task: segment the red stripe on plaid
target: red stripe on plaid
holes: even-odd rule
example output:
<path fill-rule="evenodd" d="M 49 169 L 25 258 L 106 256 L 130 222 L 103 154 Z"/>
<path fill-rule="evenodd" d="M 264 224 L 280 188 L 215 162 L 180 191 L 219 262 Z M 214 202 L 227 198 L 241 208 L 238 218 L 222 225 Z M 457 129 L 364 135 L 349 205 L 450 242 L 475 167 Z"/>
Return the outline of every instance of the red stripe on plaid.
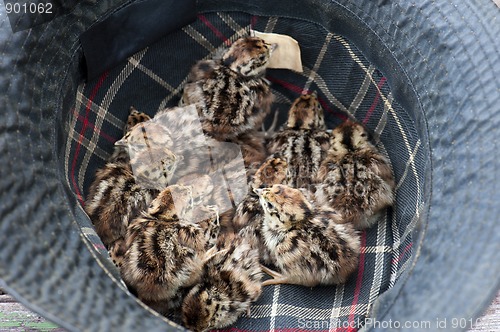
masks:
<path fill-rule="evenodd" d="M 272 77 L 267 76 L 266 78 L 271 82 L 279 85 L 287 89 L 300 95 L 305 91 L 302 87 L 289 83 L 289 82 Z M 324 109 L 328 112 L 332 114 L 336 117 L 344 121 L 348 118 L 348 116 L 342 112 L 337 112 L 335 111 L 330 107 L 328 102 L 322 98 L 318 97 L 318 100 Z M 304 92 L 308 93 L 312 93 L 312 90 L 307 90 Z"/>
<path fill-rule="evenodd" d="M 255 15 L 251 17 L 250 24 L 250 28 L 253 29 L 254 29 L 255 24 L 256 25 L 258 18 L 258 16 L 255 16 Z"/>
<path fill-rule="evenodd" d="M 91 92 L 88 102 L 86 106 L 85 116 L 83 120 L 82 128 L 79 134 L 79 140 L 77 144 L 74 157 L 72 163 L 71 172 L 70 170 L 72 184 L 75 192 L 80 203 L 84 206 L 84 199 L 78 187 L 75 176 L 76 170 L 76 165 L 77 161 L 80 151 L 84 135 L 89 123 L 88 118 L 90 111 L 92 102 L 101 86 L 108 75 L 108 72 L 104 72 L 100 77 L 97 83 Z"/>
<path fill-rule="evenodd" d="M 355 327 L 355 323 L 354 318 L 356 305 L 358 304 L 359 297 L 361 290 L 362 283 L 364 270 L 365 256 L 365 252 L 366 251 L 362 250 L 360 255 L 358 273 L 356 283 L 356 287 L 354 292 L 354 296 L 352 304 L 350 310 L 348 321 L 349 322 L 347 332 L 356 331 L 359 329 Z M 361 246 L 362 248 L 366 247 L 366 231 L 363 231 L 361 235 Z"/>
<path fill-rule="evenodd" d="M 205 16 L 200 14 L 199 16 L 198 14 L 198 19 L 200 19 L 215 35 L 219 38 L 224 41 L 224 43 L 228 46 L 232 45 L 231 44 L 228 38 L 224 36 L 224 34 L 214 26 Z"/>
<path fill-rule="evenodd" d="M 289 90 L 298 94 L 300 94 L 303 92 L 303 88 L 283 80 L 282 80 L 272 77 L 267 76 L 266 78 L 273 83 L 275 83 Z M 309 90 L 305 91 L 308 93 L 311 91 Z"/>
<path fill-rule="evenodd" d="M 106 250 L 106 248 L 103 244 L 99 244 L 95 243 L 94 245 L 93 243 L 94 248 L 98 250 Z"/>
<path fill-rule="evenodd" d="M 373 102 L 366 115 L 362 122 L 366 125 L 371 116 L 379 102 L 380 98 L 380 90 L 385 83 L 387 79 L 384 77 L 382 77 L 377 85 L 378 88 L 377 91 L 376 95 Z"/>
<path fill-rule="evenodd" d="M 93 130 L 99 134 L 99 136 L 103 137 L 103 138 L 112 143 L 116 142 L 118 139 L 111 136 L 99 130 L 98 131 L 94 124 L 87 120 L 87 123 L 92 129 Z M 85 122 L 86 119 L 80 114 L 76 114 L 78 120 L 82 122 Z"/>
<path fill-rule="evenodd" d="M 337 118 L 342 119 L 340 120 L 344 121 L 348 119 L 347 113 L 346 115 L 344 112 L 335 112 L 331 107 L 330 109 L 329 103 L 325 100 L 319 97 L 318 96 L 318 100 L 321 105 L 323 108 L 323 109 L 332 114 Z"/>
<path fill-rule="evenodd" d="M 410 243 L 404 248 L 402 253 L 396 258 L 394 258 L 391 262 L 393 265 L 398 263 L 412 247 L 413 243 Z"/>

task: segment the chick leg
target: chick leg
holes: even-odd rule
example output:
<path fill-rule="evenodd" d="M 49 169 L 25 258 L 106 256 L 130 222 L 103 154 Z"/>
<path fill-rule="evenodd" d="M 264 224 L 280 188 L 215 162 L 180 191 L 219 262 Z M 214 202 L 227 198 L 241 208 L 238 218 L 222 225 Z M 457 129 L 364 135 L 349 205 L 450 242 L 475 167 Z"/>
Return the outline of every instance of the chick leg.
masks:
<path fill-rule="evenodd" d="M 289 277 L 284 276 L 280 273 L 266 267 L 267 266 L 261 265 L 261 267 L 262 271 L 272 277 L 273 279 L 266 280 L 262 282 L 262 286 L 274 285 L 279 284 L 284 284 L 289 283 L 288 281 Z"/>
<path fill-rule="evenodd" d="M 262 124 L 262 128 L 261 129 L 264 133 L 264 137 L 267 138 L 269 138 L 274 135 L 278 120 L 278 115 L 279 113 L 276 109 L 273 116 L 273 121 L 268 129 L 265 128 L 264 124 Z"/>
<path fill-rule="evenodd" d="M 228 249 L 218 250 L 218 249 L 215 245 L 208 250 L 206 251 L 204 256 L 203 263 L 206 263 L 216 256 L 222 254 L 224 254 L 228 252 Z"/>
<path fill-rule="evenodd" d="M 251 308 L 252 307 L 248 306 L 246 314 L 248 318 L 249 316 L 250 318 L 251 312 Z"/>

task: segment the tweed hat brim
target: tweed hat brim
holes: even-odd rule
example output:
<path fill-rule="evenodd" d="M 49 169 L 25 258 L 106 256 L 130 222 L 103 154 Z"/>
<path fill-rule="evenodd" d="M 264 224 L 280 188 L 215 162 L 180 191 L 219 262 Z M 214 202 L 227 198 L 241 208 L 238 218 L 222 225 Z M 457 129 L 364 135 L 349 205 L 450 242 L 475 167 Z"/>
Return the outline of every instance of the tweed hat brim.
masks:
<path fill-rule="evenodd" d="M 499 10 L 492 1 L 420 1 L 416 3 L 389 1 L 332 1 L 308 0 L 298 3 L 282 1 L 207 1 L 198 1 L 198 12 L 203 13 L 222 11 L 295 18 L 316 22 L 327 30 L 343 35 L 356 45 L 366 58 L 385 74 L 394 97 L 414 119 L 420 143 L 418 149 L 428 151 L 429 159 L 419 170 L 425 180 L 422 185 L 424 204 L 416 221 L 411 258 L 406 270 L 393 287 L 379 298 L 372 309 L 373 321 L 367 323 L 366 329 L 408 330 L 407 322 L 430 322 L 477 317 L 491 301 L 499 287 L 500 233 L 495 226 L 500 215 L 497 161 L 500 153 L 497 147 L 500 93 Z M 83 226 L 88 220 L 67 182 L 63 165 L 72 161 L 64 160 L 62 133 L 66 131 L 63 114 L 74 102 L 78 84 L 83 80 L 81 35 L 98 21 L 133 1 L 81 1 L 51 20 L 14 34 L 4 7 L 0 8 L 0 102 L 2 112 L 0 123 L 0 167 L 3 176 L 0 180 L 0 285 L 26 306 L 70 331 L 95 331 L 176 330 L 180 327 L 149 310 L 133 297 L 84 234 L 88 230 Z M 400 322 L 391 328 L 375 322 Z"/>

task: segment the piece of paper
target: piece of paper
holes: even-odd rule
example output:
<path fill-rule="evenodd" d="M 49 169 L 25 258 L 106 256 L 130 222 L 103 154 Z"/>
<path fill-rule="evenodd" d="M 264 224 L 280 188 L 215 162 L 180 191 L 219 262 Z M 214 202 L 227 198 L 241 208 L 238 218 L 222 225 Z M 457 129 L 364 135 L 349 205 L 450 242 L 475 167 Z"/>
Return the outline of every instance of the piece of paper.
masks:
<path fill-rule="evenodd" d="M 278 45 L 271 55 L 268 68 L 283 69 L 288 69 L 303 73 L 300 48 L 298 42 L 290 36 L 281 34 L 271 33 L 264 33 L 253 30 L 251 30 L 251 35 L 257 37 L 261 38 L 267 43 L 274 43 Z"/>

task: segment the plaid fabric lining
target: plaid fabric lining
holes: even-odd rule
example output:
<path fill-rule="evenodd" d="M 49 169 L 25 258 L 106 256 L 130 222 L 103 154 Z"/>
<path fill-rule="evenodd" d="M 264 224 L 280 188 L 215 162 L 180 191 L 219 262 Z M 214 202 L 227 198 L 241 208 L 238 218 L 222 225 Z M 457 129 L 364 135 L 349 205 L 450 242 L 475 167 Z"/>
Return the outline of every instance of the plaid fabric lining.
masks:
<path fill-rule="evenodd" d="M 362 233 L 362 251 L 358 270 L 345 285 L 309 288 L 290 285 L 266 287 L 261 298 L 252 308 L 250 317 L 242 317 L 230 331 L 353 331 L 362 326 L 371 306 L 380 294 L 393 286 L 409 261 L 412 249 L 411 233 L 420 217 L 423 201 L 423 175 L 417 171 L 423 168 L 426 157 L 410 116 L 394 101 L 385 77 L 365 59 L 361 53 L 348 40 L 313 23 L 287 18 L 253 16 L 243 13 L 207 13 L 199 16 L 196 22 L 170 35 L 134 55 L 121 65 L 101 75 L 97 80 L 79 86 L 74 109 L 70 110 L 66 123 L 67 139 L 65 150 L 65 163 L 66 179 L 81 204 L 98 167 L 102 166 L 112 150 L 113 143 L 121 137 L 123 125 L 131 105 L 151 115 L 164 107 L 176 105 L 188 72 L 194 61 L 208 57 L 218 49 L 247 34 L 250 28 L 261 31 L 288 34 L 297 39 L 301 47 L 304 73 L 297 73 L 285 70 L 269 70 L 267 75 L 277 99 L 273 108 L 279 112 L 279 121 L 285 121 L 290 103 L 302 92 L 317 91 L 325 112 L 328 127 L 333 128 L 348 117 L 353 117 L 365 124 L 379 141 L 379 146 L 390 158 L 397 182 L 396 205 L 377 226 Z M 81 225 L 86 230 L 83 234 L 105 255 L 102 244 L 87 225 Z"/>

